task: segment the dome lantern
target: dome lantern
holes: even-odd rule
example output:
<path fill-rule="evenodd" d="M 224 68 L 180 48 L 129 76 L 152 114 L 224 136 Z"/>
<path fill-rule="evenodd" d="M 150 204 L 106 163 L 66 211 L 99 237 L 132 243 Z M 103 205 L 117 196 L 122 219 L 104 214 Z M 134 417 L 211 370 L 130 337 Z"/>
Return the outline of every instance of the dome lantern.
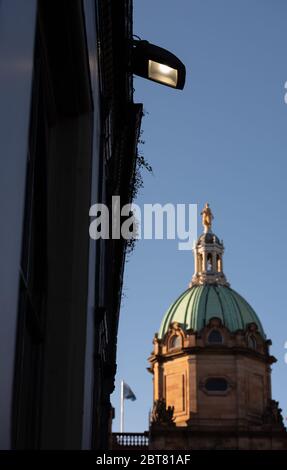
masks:
<path fill-rule="evenodd" d="M 197 285 L 212 284 L 229 285 L 223 272 L 223 257 L 224 249 L 223 242 L 219 240 L 217 236 L 212 231 L 212 220 L 215 219 L 207 202 L 201 214 L 202 216 L 202 224 L 204 228 L 204 232 L 197 241 L 193 249 L 194 253 L 194 261 L 195 265 L 194 272 L 190 286 Z"/>

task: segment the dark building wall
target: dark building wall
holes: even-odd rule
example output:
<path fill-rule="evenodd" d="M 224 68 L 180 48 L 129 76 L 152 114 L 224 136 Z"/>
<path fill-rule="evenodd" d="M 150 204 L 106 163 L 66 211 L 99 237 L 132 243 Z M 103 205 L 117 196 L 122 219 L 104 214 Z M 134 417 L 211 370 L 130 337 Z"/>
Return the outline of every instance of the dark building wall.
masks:
<path fill-rule="evenodd" d="M 97 3 L 93 0 L 83 0 L 84 9 L 88 56 L 90 72 L 90 77 L 93 100 L 93 132 L 92 155 L 91 190 L 91 204 L 99 200 L 99 193 L 102 183 L 102 127 L 101 116 L 100 71 L 98 39 L 98 20 Z M 100 256 L 98 244 L 94 240 L 90 239 L 89 244 L 89 264 L 87 310 L 86 333 L 85 364 L 84 398 L 83 415 L 82 444 L 83 449 L 90 449 L 92 440 L 92 430 L 93 424 L 91 419 L 93 407 L 94 364 L 95 332 L 95 311 L 96 295 L 98 288 L 98 267 L 100 260 Z"/>
<path fill-rule="evenodd" d="M 61 0 L 39 0 L 36 27 L 33 80 L 27 167 L 25 209 L 23 232 L 17 343 L 13 406 L 13 448 L 51 449 L 108 448 L 111 414 L 110 395 L 113 391 L 116 368 L 116 345 L 126 245 L 123 240 L 109 240 L 91 241 L 89 237 L 89 208 L 92 203 L 103 202 L 111 207 L 112 195 L 120 195 L 122 204 L 130 202 L 142 106 L 133 104 L 130 59 L 132 31 L 132 6 L 130 0 Z"/>
<path fill-rule="evenodd" d="M 11 447 L 11 423 L 14 367 L 16 338 L 19 270 L 21 248 L 22 224 L 23 217 L 29 117 L 32 72 L 33 70 L 33 49 L 35 29 L 36 5 L 36 0 L 29 0 L 25 2 L 18 0 L 2 0 L 0 11 L 0 58 L 1 62 L 0 85 L 0 118 L 1 122 L 0 131 L 0 205 L 1 219 L 0 242 L 0 314 L 1 318 L 0 343 L 0 447 L 5 449 Z"/>
<path fill-rule="evenodd" d="M 17 364 L 15 377 L 14 420 L 14 447 L 19 448 L 77 448 L 81 447 L 83 402 L 89 247 L 89 211 L 91 195 L 92 134 L 93 110 L 86 46 L 85 25 L 81 1 L 65 2 L 49 2 L 39 1 L 35 44 L 33 85 L 26 190 L 26 202 L 21 271 L 21 297 L 19 305 L 18 342 Z"/>
<path fill-rule="evenodd" d="M 104 128 L 102 171 L 102 183 L 99 189 L 99 201 L 107 204 L 111 208 L 113 194 L 121 197 L 121 206 L 131 201 L 132 187 L 138 136 L 142 112 L 142 105 L 133 104 L 133 88 L 131 70 L 132 15 L 132 2 L 128 0 L 108 2 L 104 1 L 98 2 L 99 38 L 101 62 L 101 95 L 102 99 L 101 116 Z M 110 401 L 110 395 L 113 391 L 116 368 L 117 335 L 126 246 L 124 240 L 115 240 L 99 241 L 98 245 L 100 260 L 98 267 L 98 278 L 95 312 L 95 381 L 94 394 L 93 447 L 104 449 L 109 447 L 109 434 L 111 429 L 112 409 Z"/>

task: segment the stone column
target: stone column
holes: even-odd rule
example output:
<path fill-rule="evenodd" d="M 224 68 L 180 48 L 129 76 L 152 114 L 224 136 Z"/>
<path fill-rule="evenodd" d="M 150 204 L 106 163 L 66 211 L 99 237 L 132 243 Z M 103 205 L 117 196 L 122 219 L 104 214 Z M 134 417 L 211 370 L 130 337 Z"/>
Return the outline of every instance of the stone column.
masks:
<path fill-rule="evenodd" d="M 205 250 L 202 254 L 202 272 L 206 272 L 207 262 L 207 255 Z"/>
<path fill-rule="evenodd" d="M 212 271 L 216 272 L 217 270 L 217 254 L 218 253 L 214 252 L 212 254 Z"/>

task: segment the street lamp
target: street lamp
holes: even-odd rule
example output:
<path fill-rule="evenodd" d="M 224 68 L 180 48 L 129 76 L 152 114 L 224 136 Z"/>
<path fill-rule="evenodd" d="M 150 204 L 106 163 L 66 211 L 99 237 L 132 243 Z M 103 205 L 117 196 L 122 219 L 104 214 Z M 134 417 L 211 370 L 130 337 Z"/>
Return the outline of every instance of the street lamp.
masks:
<path fill-rule="evenodd" d="M 176 89 L 184 89 L 186 70 L 184 64 L 173 54 L 165 49 L 159 47 L 144 40 L 138 40 L 133 42 L 132 65 L 133 73 L 142 77 Z"/>

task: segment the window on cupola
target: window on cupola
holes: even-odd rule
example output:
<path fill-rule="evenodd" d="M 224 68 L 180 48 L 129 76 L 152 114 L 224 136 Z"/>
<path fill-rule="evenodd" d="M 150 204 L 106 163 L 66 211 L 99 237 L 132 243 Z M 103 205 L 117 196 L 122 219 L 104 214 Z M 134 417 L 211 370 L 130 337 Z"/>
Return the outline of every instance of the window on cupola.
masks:
<path fill-rule="evenodd" d="M 207 255 L 207 271 L 209 271 L 209 272 L 213 270 L 212 267 L 212 255 L 213 254 L 209 253 Z"/>
<path fill-rule="evenodd" d="M 251 336 L 248 336 L 248 341 L 247 339 L 248 344 L 248 348 L 249 347 L 253 349 L 257 349 L 257 343 L 255 337 L 253 335 L 249 335 Z"/>
<path fill-rule="evenodd" d="M 228 383 L 226 379 L 224 378 L 213 377 L 208 379 L 207 380 L 205 384 L 205 389 L 210 392 L 224 392 L 228 390 Z"/>
<path fill-rule="evenodd" d="M 214 329 L 210 332 L 210 333 L 208 337 L 208 342 L 212 344 L 219 344 L 223 343 L 223 339 L 221 334 L 218 330 Z"/>
<path fill-rule="evenodd" d="M 169 349 L 172 349 L 181 348 L 182 344 L 181 336 L 179 335 L 173 335 L 170 340 L 169 345 Z"/>

